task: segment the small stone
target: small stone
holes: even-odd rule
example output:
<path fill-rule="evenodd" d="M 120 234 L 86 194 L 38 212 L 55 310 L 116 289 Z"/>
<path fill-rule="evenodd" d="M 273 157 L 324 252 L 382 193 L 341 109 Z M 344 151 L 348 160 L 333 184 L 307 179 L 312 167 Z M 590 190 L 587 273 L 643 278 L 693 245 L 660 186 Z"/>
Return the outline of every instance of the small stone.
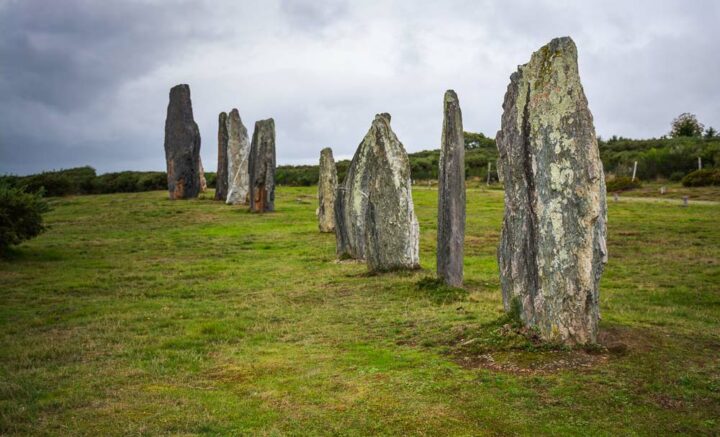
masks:
<path fill-rule="evenodd" d="M 573 344 L 596 343 L 599 314 L 599 282 L 607 257 L 606 232 L 607 210 L 604 177 L 593 121 L 578 73 L 577 50 L 573 41 L 568 37 L 555 39 L 532 55 L 531 60 L 512 74 L 505 98 L 500 130 L 496 137 L 505 191 L 505 213 L 498 255 L 503 300 L 506 311 L 518 310 L 525 325 L 537 328 L 542 339 Z"/>
<path fill-rule="evenodd" d="M 229 138 L 227 122 L 228 118 L 226 112 L 220 112 L 218 120 L 218 158 L 216 178 L 216 183 L 215 200 L 226 201 L 228 192 L 228 146 Z"/>
<path fill-rule="evenodd" d="M 444 116 L 439 167 L 438 192 L 437 268 L 437 275 L 445 284 L 455 287 L 462 287 L 463 277 L 463 264 L 466 202 L 465 187 L 464 138 L 463 134 L 462 115 L 457 95 L 454 91 L 450 90 L 445 93 L 444 102 Z"/>
<path fill-rule="evenodd" d="M 338 183 L 337 178 L 337 172 L 331 148 L 324 148 L 321 152 L 319 166 L 318 199 L 319 204 L 317 213 L 319 228 L 321 232 L 333 232 L 335 229 L 335 223 L 334 208 L 336 192 Z"/>
<path fill-rule="evenodd" d="M 229 114 L 227 120 L 228 144 L 227 152 L 228 158 L 228 191 L 226 203 L 235 205 L 248 203 L 249 185 L 249 165 L 250 145 L 247 130 L 242 121 L 237 109 L 233 109 Z"/>
<path fill-rule="evenodd" d="M 165 128 L 165 135 L 164 146 L 166 158 L 169 199 L 184 199 L 197 197 L 201 189 L 200 172 L 200 149 L 201 141 L 198 127 L 194 120 L 189 86 L 185 84 L 174 86 L 170 91 Z"/>
<path fill-rule="evenodd" d="M 201 157 L 199 157 L 198 160 L 199 168 L 200 190 L 203 193 L 207 191 L 207 181 L 205 175 Z"/>
<path fill-rule="evenodd" d="M 250 150 L 249 163 L 249 188 L 250 210 L 254 212 L 259 212 L 274 211 L 274 195 L 275 181 L 274 181 L 276 161 L 275 140 L 275 126 L 274 121 L 271 117 L 270 119 L 262 120 L 256 122 Z"/>

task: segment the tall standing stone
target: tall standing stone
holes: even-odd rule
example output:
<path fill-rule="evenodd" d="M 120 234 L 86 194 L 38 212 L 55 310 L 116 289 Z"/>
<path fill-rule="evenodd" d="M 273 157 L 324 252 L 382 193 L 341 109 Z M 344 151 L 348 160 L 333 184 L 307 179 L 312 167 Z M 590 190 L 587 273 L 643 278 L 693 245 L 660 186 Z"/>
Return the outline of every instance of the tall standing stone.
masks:
<path fill-rule="evenodd" d="M 246 204 L 248 200 L 249 188 L 249 163 L 250 145 L 247 130 L 241 120 L 239 113 L 237 109 L 233 109 L 229 114 L 227 120 L 228 144 L 227 152 L 228 156 L 228 191 L 226 203 L 235 205 L 240 204 Z"/>
<path fill-rule="evenodd" d="M 249 192 L 250 206 L 250 210 L 254 212 L 259 212 L 274 211 L 274 199 L 276 155 L 275 148 L 275 126 L 274 121 L 271 117 L 270 119 L 262 120 L 256 122 L 254 130 L 250 149 L 249 168 L 250 188 Z"/>
<path fill-rule="evenodd" d="M 390 114 L 380 114 L 375 120 L 371 129 L 371 150 L 367 164 L 371 176 L 368 187 L 368 202 L 365 220 L 365 244 L 367 265 L 370 271 L 382 271 L 419 268 L 419 224 L 415 215 L 412 194 L 411 169 L 407 154 L 402 144 L 390 128 Z"/>
<path fill-rule="evenodd" d="M 344 182 L 338 189 L 335 206 L 337 250 L 339 256 L 366 260 L 370 272 L 402 269 L 411 269 L 419 267 L 419 225 L 415 216 L 412 197 L 409 160 L 402 144 L 390 128 L 390 114 L 380 114 L 375 117 L 370 129 L 356 151 Z"/>
<path fill-rule="evenodd" d="M 437 275 L 445 284 L 456 287 L 462 286 L 463 278 L 463 264 L 466 206 L 465 183 L 464 142 L 462 116 L 457 95 L 453 90 L 448 90 L 444 97 L 444 116 L 439 167 L 438 196 L 437 266 Z"/>
<path fill-rule="evenodd" d="M 505 211 L 501 241 L 498 251 L 504 305 L 507 312 L 518 308 L 525 325 L 537 327 L 543 339 L 573 344 L 596 342 L 599 316 L 599 281 L 607 258 L 606 235 L 606 204 L 604 176 L 592 119 L 578 73 L 576 45 L 569 37 L 555 39 L 533 54 L 529 63 L 521 66 L 512 76 L 505 97 L 500 131 L 497 135 L 497 144 L 500 154 L 499 169 L 505 188 Z"/>
<path fill-rule="evenodd" d="M 227 114 L 224 112 L 220 112 L 218 120 L 218 159 L 216 177 L 216 181 L 215 200 L 226 201 L 228 192 L 228 147 L 229 137 L 227 123 Z"/>
<path fill-rule="evenodd" d="M 200 149 L 201 141 L 198 126 L 194 121 L 189 86 L 185 84 L 174 86 L 170 91 L 165 128 L 165 136 L 164 145 L 167 167 L 168 190 L 170 199 L 183 199 L 197 197 L 201 189 L 200 176 Z"/>
<path fill-rule="evenodd" d="M 333 232 L 335 229 L 335 223 L 334 208 L 336 192 L 338 183 L 337 178 L 337 171 L 331 148 L 324 148 L 321 152 L 319 166 L 318 198 L 319 204 L 317 213 L 319 228 L 321 232 Z"/>

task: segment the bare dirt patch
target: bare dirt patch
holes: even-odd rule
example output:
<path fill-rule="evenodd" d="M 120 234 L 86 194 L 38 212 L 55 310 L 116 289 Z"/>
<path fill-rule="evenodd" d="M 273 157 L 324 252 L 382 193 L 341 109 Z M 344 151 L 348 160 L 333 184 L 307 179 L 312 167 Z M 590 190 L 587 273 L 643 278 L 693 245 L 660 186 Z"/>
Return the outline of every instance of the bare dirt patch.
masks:
<path fill-rule="evenodd" d="M 586 371 L 631 353 L 648 349 L 650 340 L 643 334 L 629 328 L 612 327 L 601 330 L 597 345 L 570 347 L 542 342 L 535 332 L 526 328 L 520 328 L 506 324 L 472 339 L 467 336 L 470 332 L 465 332 L 456 337 L 450 345 L 450 354 L 455 362 L 466 368 L 478 368 L 517 375 L 535 375 L 550 374 L 566 370 Z"/>

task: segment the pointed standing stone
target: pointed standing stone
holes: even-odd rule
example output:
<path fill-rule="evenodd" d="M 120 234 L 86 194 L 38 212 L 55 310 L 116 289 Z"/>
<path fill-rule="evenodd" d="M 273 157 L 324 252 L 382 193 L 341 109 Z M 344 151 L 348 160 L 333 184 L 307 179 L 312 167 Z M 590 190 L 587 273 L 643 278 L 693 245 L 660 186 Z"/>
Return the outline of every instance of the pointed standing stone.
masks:
<path fill-rule="evenodd" d="M 456 287 L 462 286 L 463 278 L 463 262 L 466 207 L 465 181 L 464 143 L 462 116 L 457 95 L 453 90 L 448 90 L 444 97 L 444 116 L 439 167 L 438 196 L 437 268 L 437 275 L 445 284 Z"/>
<path fill-rule="evenodd" d="M 275 183 L 274 179 L 276 162 L 275 141 L 275 128 L 274 121 L 271 117 L 270 119 L 262 120 L 256 122 L 250 150 L 249 166 L 250 188 L 249 194 L 250 204 L 250 211 L 257 212 L 274 211 L 274 193 Z"/>
<path fill-rule="evenodd" d="M 218 160 L 216 178 L 216 183 L 215 200 L 226 201 L 228 190 L 228 145 L 229 139 L 227 123 L 227 114 L 224 112 L 220 112 L 218 120 Z"/>
<path fill-rule="evenodd" d="M 356 151 L 342 187 L 338 187 L 335 205 L 337 251 L 340 258 L 347 257 L 366 260 L 370 272 L 402 269 L 411 269 L 419 267 L 419 226 L 415 216 L 412 197 L 409 160 L 403 146 L 390 128 L 390 114 L 380 114 L 375 117 L 370 129 Z"/>
<path fill-rule="evenodd" d="M 337 187 L 337 172 L 331 148 L 324 148 L 321 152 L 319 166 L 319 172 L 318 195 L 319 206 L 317 212 L 319 228 L 321 232 L 333 232 L 335 228 L 334 206 Z"/>
<path fill-rule="evenodd" d="M 237 109 L 233 109 L 229 114 L 227 120 L 228 144 L 228 174 L 228 191 L 226 203 L 235 205 L 242 204 L 247 204 L 248 200 L 249 186 L 249 163 L 250 145 L 247 130 L 243 124 Z"/>
<path fill-rule="evenodd" d="M 174 86 L 170 91 L 169 101 L 165 126 L 165 135 L 164 146 L 166 158 L 168 187 L 170 199 L 183 199 L 197 197 L 201 189 L 199 160 L 201 139 L 198 127 L 194 121 L 189 86 L 185 84 Z"/>
<path fill-rule="evenodd" d="M 606 234 L 606 206 L 604 176 L 592 119 L 578 73 L 577 50 L 573 41 L 568 37 L 555 39 L 532 55 L 530 62 L 522 66 L 513 74 L 505 96 L 501 128 L 497 135 L 497 144 L 500 154 L 499 169 L 505 188 L 505 213 L 498 255 L 504 304 L 508 312 L 516 306 L 525 325 L 537 327 L 543 339 L 571 344 L 595 343 L 597 337 L 599 310 L 599 280 L 607 259 Z"/>

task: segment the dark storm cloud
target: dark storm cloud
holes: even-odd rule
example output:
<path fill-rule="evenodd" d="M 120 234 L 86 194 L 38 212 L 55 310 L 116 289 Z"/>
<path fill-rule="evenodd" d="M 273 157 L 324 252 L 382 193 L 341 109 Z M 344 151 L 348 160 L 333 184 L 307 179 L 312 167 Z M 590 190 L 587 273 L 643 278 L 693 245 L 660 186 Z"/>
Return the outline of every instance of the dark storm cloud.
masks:
<path fill-rule="evenodd" d="M 162 137 L 168 89 L 179 82 L 191 84 L 194 112 L 203 137 L 202 153 L 206 169 L 214 169 L 217 113 L 237 106 L 250 131 L 256 119 L 275 117 L 278 131 L 278 160 L 282 163 L 315 162 L 321 147 L 333 146 L 336 156 L 350 157 L 377 112 L 392 112 L 394 129 L 410 151 L 436 147 L 440 135 L 442 92 L 451 87 L 459 93 L 466 128 L 494 135 L 499 126 L 501 104 L 510 73 L 535 50 L 555 36 L 571 35 L 578 44 L 581 74 L 599 134 L 647 137 L 665 134 L 673 117 L 684 111 L 694 112 L 703 123 L 720 127 L 720 105 L 717 92 L 720 5 L 716 2 L 648 1 L 626 2 L 513 1 L 505 2 L 459 0 L 450 2 L 400 1 L 364 2 L 292 0 L 261 1 L 202 1 L 0 0 L 0 171 L 21 173 L 88 164 L 102 171 L 164 168 Z"/>

